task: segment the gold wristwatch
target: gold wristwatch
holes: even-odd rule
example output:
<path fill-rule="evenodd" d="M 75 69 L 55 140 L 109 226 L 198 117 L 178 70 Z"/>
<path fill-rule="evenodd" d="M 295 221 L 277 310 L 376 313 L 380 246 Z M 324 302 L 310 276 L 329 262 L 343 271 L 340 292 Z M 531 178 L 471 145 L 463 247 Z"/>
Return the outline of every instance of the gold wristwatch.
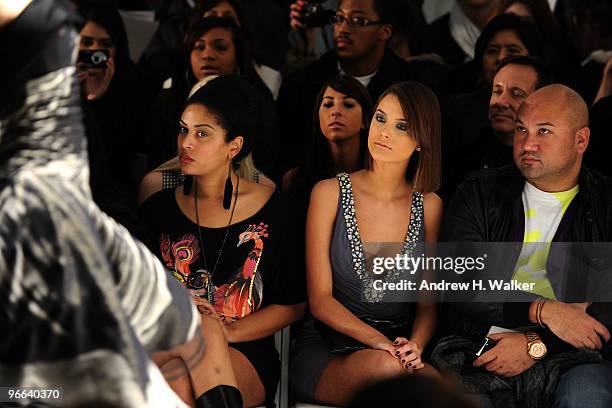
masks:
<path fill-rule="evenodd" d="M 545 345 L 537 334 L 533 332 L 526 332 L 525 334 L 527 341 L 527 352 L 531 358 L 537 361 L 545 357 L 547 353 L 547 349 Z"/>

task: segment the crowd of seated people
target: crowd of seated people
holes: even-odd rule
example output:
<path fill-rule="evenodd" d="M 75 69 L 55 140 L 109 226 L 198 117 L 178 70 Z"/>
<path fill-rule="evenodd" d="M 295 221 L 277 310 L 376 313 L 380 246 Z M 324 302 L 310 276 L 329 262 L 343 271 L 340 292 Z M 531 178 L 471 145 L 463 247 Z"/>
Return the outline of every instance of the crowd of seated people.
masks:
<path fill-rule="evenodd" d="M 28 14 L 38 7 L 65 10 L 81 39 L 73 68 L 81 99 L 74 101 L 86 142 L 90 197 L 120 232 L 123 226 L 155 255 L 134 276 L 166 272 L 173 296 L 159 295 L 185 313 L 185 322 L 177 312 L 163 317 L 163 324 L 182 330 L 173 341 L 154 341 L 134 328 L 147 372 L 175 393 L 177 406 L 273 406 L 282 371 L 273 335 L 288 326 L 291 330 L 289 377 L 292 401 L 338 406 L 407 405 L 439 407 L 612 407 L 612 302 L 594 302 L 567 282 L 581 279 L 583 270 L 554 262 L 563 243 L 612 242 L 612 165 L 607 120 L 612 113 L 612 4 L 607 0 L 558 0 L 552 9 L 547 0 L 455 0 L 449 12 L 426 25 L 420 0 L 344 0 L 323 2 L 323 28 L 307 25 L 314 0 L 204 0 L 144 3 L 156 9 L 160 25 L 139 61 L 132 61 L 119 1 L 77 0 L 54 5 L 52 0 L 18 0 Z M 536 282 L 523 301 L 472 302 L 459 298 L 448 304 L 425 299 L 391 303 L 372 280 L 370 259 L 386 255 L 375 243 L 397 243 L 398 256 L 412 256 L 416 244 L 453 243 L 519 243 L 513 262 L 498 272 L 507 279 Z M 23 146 L 11 144 L 13 105 L 0 109 L 0 168 L 15 165 L 10 159 Z M 7 357 L 12 347 L 0 347 L 0 386 L 29 383 L 3 384 L 7 365 L 25 364 L 28 356 Z M 6 44 L 24 33 L 9 28 L 28 22 L 18 18 L 0 30 L 0 43 Z M 324 52 L 299 54 L 295 47 L 315 47 L 320 35 L 332 42 Z M 13 304 L 15 297 L 4 296 L 7 276 L 0 271 L 0 304 Z M 475 358 L 474 351 L 486 336 L 495 344 Z M 17 268 L 3 247 L 0 268 Z M 6 71 L 25 84 L 38 72 L 24 68 L 29 76 L 17 74 Z M 152 394 L 142 393 L 147 403 L 156 407 Z M 543 250 L 530 252 L 533 243 L 545 243 Z M 382 281 L 398 278 L 390 270 Z"/>

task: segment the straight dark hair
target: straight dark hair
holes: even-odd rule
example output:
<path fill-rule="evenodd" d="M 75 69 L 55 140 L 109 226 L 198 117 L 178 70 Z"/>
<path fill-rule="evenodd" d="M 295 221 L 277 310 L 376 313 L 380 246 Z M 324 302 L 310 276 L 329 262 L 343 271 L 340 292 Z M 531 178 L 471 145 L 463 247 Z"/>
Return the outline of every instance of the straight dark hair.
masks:
<path fill-rule="evenodd" d="M 305 191 L 307 196 L 312 188 L 317 182 L 334 176 L 330 171 L 333 166 L 331 151 L 329 143 L 322 132 L 319 117 L 319 110 L 326 90 L 330 88 L 356 100 L 361 107 L 362 113 L 362 124 L 363 128 L 360 133 L 359 168 L 365 168 L 365 155 L 367 151 L 367 145 L 368 129 L 372 115 L 373 103 L 370 95 L 366 88 L 357 80 L 347 75 L 336 75 L 325 82 L 320 90 L 313 107 L 313 132 L 305 155 L 301 165 L 296 168 L 294 173 L 290 178 L 290 182 L 288 190 L 296 196 L 300 195 Z"/>
<path fill-rule="evenodd" d="M 510 56 L 503 59 L 494 74 L 493 78 L 498 74 L 501 69 L 508 65 L 518 65 L 527 66 L 533 68 L 536 73 L 538 78 L 535 89 L 539 89 L 545 86 L 552 84 L 554 81 L 554 76 L 551 70 L 547 64 L 541 60 L 530 56 Z"/>
<path fill-rule="evenodd" d="M 414 190 L 424 193 L 437 191 L 440 187 L 441 177 L 441 115 L 439 102 L 434 93 L 426 86 L 416 82 L 400 82 L 391 86 L 382 94 L 377 102 L 376 108 L 387 95 L 394 95 L 398 100 L 407 121 L 407 132 L 415 139 L 420 151 L 415 151 L 411 156 L 406 173 L 406 180 L 412 183 Z M 366 154 L 366 169 L 373 169 L 373 159 L 368 150 Z"/>

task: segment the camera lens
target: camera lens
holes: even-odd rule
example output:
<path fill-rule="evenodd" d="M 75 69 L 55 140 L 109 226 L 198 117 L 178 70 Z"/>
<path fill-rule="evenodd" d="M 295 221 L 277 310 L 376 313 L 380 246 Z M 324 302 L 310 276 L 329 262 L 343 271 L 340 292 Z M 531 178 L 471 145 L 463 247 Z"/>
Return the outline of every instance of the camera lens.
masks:
<path fill-rule="evenodd" d="M 107 57 L 106 56 L 103 52 L 99 51 L 95 52 L 91 55 L 91 61 L 94 65 L 98 65 L 102 64 L 107 61 Z"/>

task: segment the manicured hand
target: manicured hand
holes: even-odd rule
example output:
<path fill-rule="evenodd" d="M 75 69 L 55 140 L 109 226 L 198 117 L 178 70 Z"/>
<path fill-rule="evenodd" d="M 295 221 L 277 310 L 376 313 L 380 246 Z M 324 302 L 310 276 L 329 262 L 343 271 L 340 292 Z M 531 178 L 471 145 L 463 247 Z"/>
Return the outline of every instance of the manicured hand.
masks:
<path fill-rule="evenodd" d="M 481 355 L 473 364 L 476 367 L 483 367 L 488 371 L 504 377 L 512 377 L 522 373 L 533 366 L 535 362 L 527 352 L 527 339 L 523 333 L 498 333 L 487 336 L 498 343 L 490 350 Z"/>
<path fill-rule="evenodd" d="M 387 351 L 389 354 L 395 358 L 397 358 L 397 355 L 395 355 L 395 348 L 391 342 L 389 340 L 385 339 L 380 341 L 374 342 L 371 346 L 372 349 Z"/>
<path fill-rule="evenodd" d="M 290 5 L 290 25 L 293 30 L 297 30 L 303 28 L 300 18 L 302 9 L 303 9 L 304 5 L 308 3 L 306 0 L 300 0 Z"/>
<path fill-rule="evenodd" d="M 421 357 L 422 351 L 419 345 L 415 342 L 404 337 L 397 337 L 393 343 L 395 347 L 395 355 L 400 359 L 400 363 L 408 370 L 417 370 L 424 367 Z"/>

